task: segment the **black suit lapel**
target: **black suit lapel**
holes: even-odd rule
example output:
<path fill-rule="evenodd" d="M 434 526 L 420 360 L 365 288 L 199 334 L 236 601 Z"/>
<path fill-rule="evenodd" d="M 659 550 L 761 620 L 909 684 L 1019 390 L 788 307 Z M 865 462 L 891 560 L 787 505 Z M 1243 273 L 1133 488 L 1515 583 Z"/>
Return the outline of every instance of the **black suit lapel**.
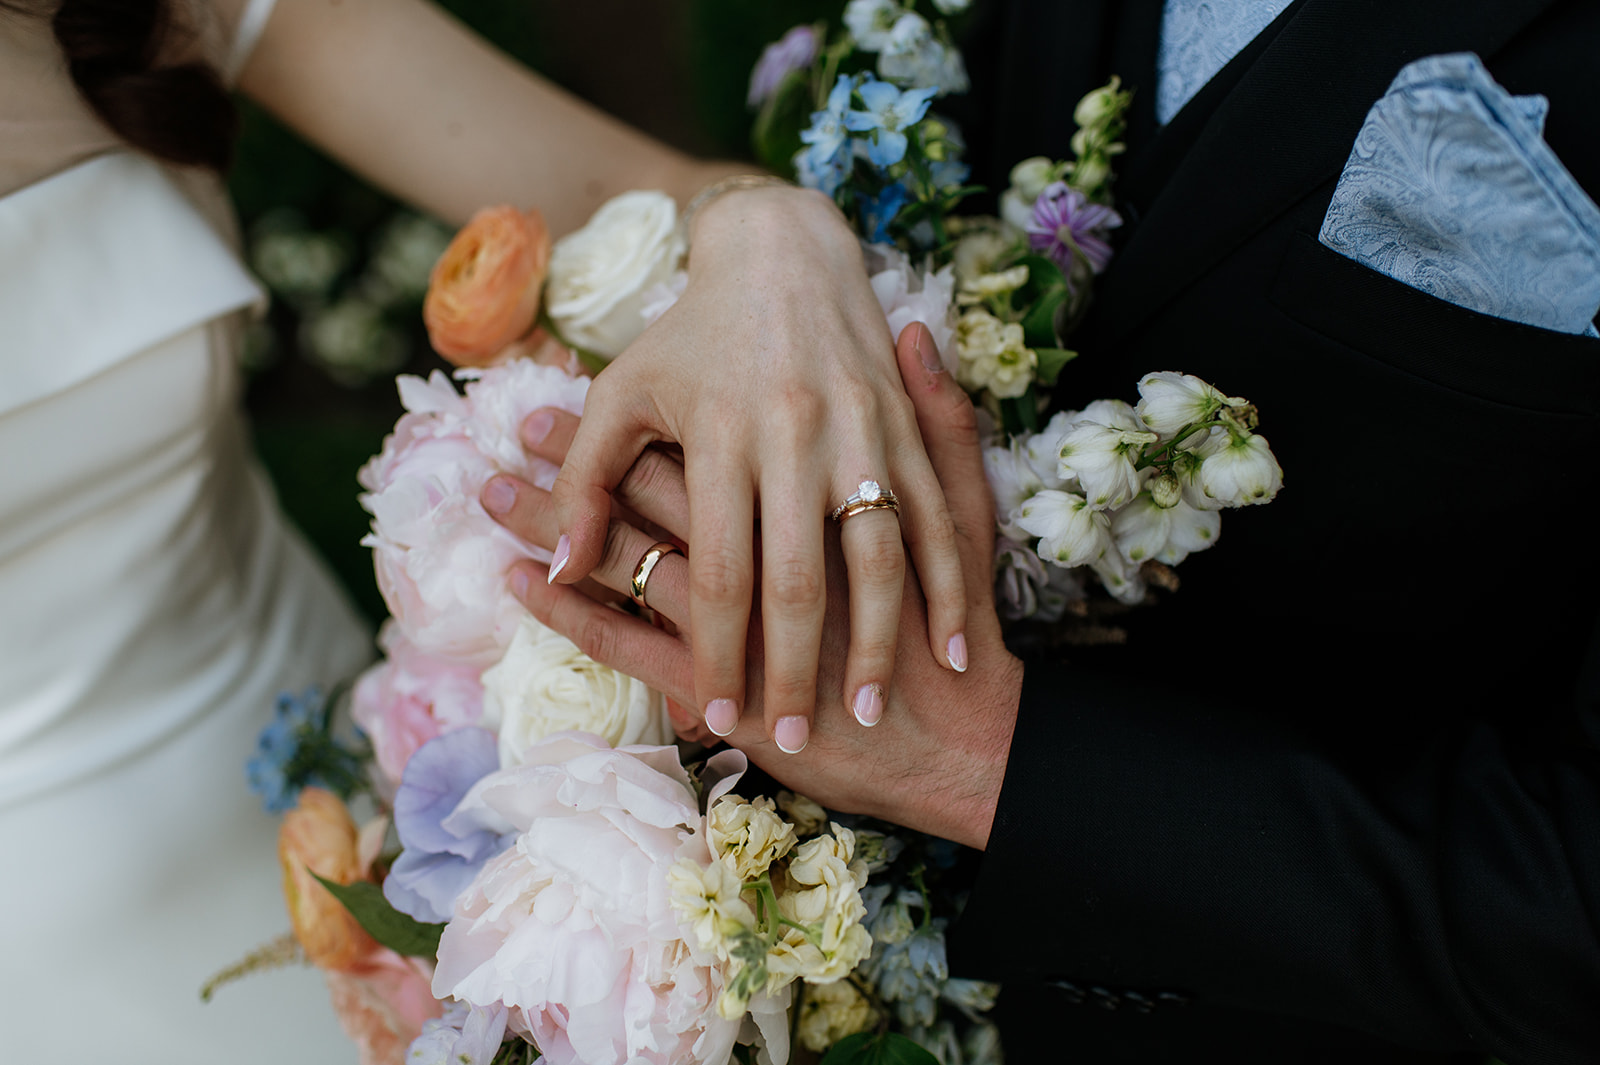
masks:
<path fill-rule="evenodd" d="M 1487 59 L 1553 0 L 1306 0 L 1287 16 L 1276 35 L 1215 107 L 1182 160 L 1168 160 L 1172 176 L 1154 193 L 1097 292 L 1097 306 L 1080 339 L 1085 347 L 1108 345 L 1126 335 L 1194 279 L 1295 203 L 1340 172 L 1367 111 L 1404 64 L 1420 56 L 1472 49 Z"/>

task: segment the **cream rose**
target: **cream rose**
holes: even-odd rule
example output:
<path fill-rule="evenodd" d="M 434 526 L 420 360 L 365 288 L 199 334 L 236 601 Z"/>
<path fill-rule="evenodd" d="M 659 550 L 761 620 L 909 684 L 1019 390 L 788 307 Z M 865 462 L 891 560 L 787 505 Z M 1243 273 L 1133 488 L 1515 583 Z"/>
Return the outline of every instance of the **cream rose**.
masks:
<path fill-rule="evenodd" d="M 678 230 L 676 205 L 669 195 L 656 191 L 630 191 L 605 203 L 583 228 L 557 242 L 551 253 L 546 298 L 546 310 L 567 342 L 610 359 L 621 353 L 646 328 L 646 292 L 671 280 L 684 254 L 684 242 Z"/>
<path fill-rule="evenodd" d="M 571 731 L 592 733 L 614 747 L 640 744 L 659 745 L 670 743 L 673 735 L 661 697 L 642 683 L 596 662 L 563 637 L 525 615 L 500 663 L 484 672 L 484 723 L 498 733 L 501 765 L 508 768 L 520 765 L 528 748 L 556 733 Z"/>

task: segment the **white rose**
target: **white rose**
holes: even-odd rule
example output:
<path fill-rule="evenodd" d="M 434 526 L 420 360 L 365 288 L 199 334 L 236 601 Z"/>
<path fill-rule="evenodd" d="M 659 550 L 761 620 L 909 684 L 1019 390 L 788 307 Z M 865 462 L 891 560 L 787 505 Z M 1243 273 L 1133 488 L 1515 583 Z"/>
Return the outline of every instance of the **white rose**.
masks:
<path fill-rule="evenodd" d="M 647 290 L 670 281 L 685 251 L 678 228 L 675 201 L 665 193 L 656 191 L 630 191 L 605 203 L 582 229 L 563 238 L 552 248 L 546 294 L 546 309 L 566 341 L 610 359 L 621 353 L 646 327 L 644 311 Z"/>
<path fill-rule="evenodd" d="M 525 615 L 501 662 L 484 672 L 484 724 L 498 732 L 501 767 L 519 766 L 528 747 L 558 732 L 579 731 L 597 735 L 613 747 L 667 744 L 673 739 L 661 698 L 643 683 L 595 662 L 563 637 Z"/>

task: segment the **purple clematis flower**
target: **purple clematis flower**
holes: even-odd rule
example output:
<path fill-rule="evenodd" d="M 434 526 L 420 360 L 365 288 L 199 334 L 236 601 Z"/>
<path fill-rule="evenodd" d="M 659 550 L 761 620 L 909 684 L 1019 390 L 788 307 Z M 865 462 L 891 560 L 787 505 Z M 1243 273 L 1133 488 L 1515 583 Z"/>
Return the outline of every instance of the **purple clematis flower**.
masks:
<path fill-rule="evenodd" d="M 1060 266 L 1064 274 L 1071 280 L 1078 260 L 1086 263 L 1094 275 L 1103 272 L 1114 254 L 1107 238 L 1110 230 L 1121 225 L 1122 219 L 1112 208 L 1089 202 L 1082 193 L 1059 181 L 1046 187 L 1036 201 L 1027 231 L 1031 249 L 1045 254 Z"/>
<path fill-rule="evenodd" d="M 807 67 L 814 61 L 818 51 L 818 35 L 812 25 L 800 25 L 792 28 L 778 41 L 766 47 L 752 72 L 746 104 L 752 109 L 758 108 L 774 95 L 789 74 Z"/>
<path fill-rule="evenodd" d="M 442 734 L 418 749 L 407 763 L 394 803 L 394 825 L 404 849 L 383 884 L 384 896 L 398 910 L 426 923 L 446 922 L 451 917 L 454 900 L 465 890 L 486 862 L 509 846 L 516 834 L 512 827 L 484 808 L 463 819 L 450 816 L 474 783 L 500 768 L 495 735 L 483 729 L 467 728 Z"/>

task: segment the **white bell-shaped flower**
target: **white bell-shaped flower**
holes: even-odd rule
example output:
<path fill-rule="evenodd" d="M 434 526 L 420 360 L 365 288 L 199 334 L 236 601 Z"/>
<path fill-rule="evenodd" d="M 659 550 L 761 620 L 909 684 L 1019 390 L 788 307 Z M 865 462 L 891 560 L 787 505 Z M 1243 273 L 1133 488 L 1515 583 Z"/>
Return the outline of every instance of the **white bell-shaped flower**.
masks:
<path fill-rule="evenodd" d="M 1014 441 L 1008 446 L 992 446 L 984 449 L 984 463 L 986 475 L 995 501 L 997 526 L 1002 534 L 1018 541 L 1029 539 L 1013 523 L 1014 514 L 1028 498 L 1046 487 L 1029 463 L 1020 441 Z"/>
<path fill-rule="evenodd" d="M 1158 556 L 1166 549 L 1172 525 L 1171 511 L 1157 505 L 1149 492 L 1142 492 L 1127 505 L 1114 512 L 1111 517 L 1111 534 L 1120 555 L 1129 562 L 1137 564 Z"/>
<path fill-rule="evenodd" d="M 1073 492 L 1079 489 L 1075 479 L 1064 478 L 1059 471 L 1059 452 L 1063 439 L 1076 423 L 1078 412 L 1064 411 L 1055 414 L 1042 430 L 1020 441 L 1023 452 L 1032 470 L 1046 488 Z"/>
<path fill-rule="evenodd" d="M 1166 512 L 1169 516 L 1168 539 L 1162 551 L 1155 556 L 1158 561 L 1174 566 L 1182 562 L 1190 553 L 1208 548 L 1215 544 L 1220 535 L 1220 510 L 1199 510 L 1182 501 Z"/>
<path fill-rule="evenodd" d="M 1076 477 L 1086 499 L 1096 508 L 1113 509 L 1122 506 L 1139 493 L 1145 475 L 1134 466 L 1144 446 L 1157 441 L 1157 435 L 1148 431 L 1116 427 L 1084 420 L 1063 437 L 1059 453 L 1059 475 Z"/>
<path fill-rule="evenodd" d="M 1243 398 L 1225 396 L 1213 386 L 1196 376 L 1167 371 L 1147 374 L 1138 384 L 1141 397 L 1136 409 L 1144 424 L 1165 438 L 1170 438 L 1186 426 L 1205 420 L 1223 406 L 1239 406 L 1247 403 Z"/>
<path fill-rule="evenodd" d="M 1144 600 L 1146 592 L 1146 586 L 1140 572 L 1140 566 L 1125 559 L 1118 550 L 1106 551 L 1101 558 L 1089 564 L 1092 571 L 1096 574 L 1107 591 L 1120 602 L 1130 605 L 1136 605 Z"/>
<path fill-rule="evenodd" d="M 1083 497 L 1055 490 L 1046 490 L 1033 495 L 1017 512 L 1015 523 L 1030 535 L 1039 537 L 1038 553 L 1041 558 L 1066 567 L 1078 566 L 1097 560 L 1112 546 L 1109 515 L 1090 507 Z"/>
<path fill-rule="evenodd" d="M 1237 506 L 1269 503 L 1282 486 L 1282 471 L 1265 438 L 1258 435 L 1235 431 L 1227 433 L 1219 440 L 1208 441 L 1197 474 L 1200 490 L 1208 498 L 1227 506 Z"/>

